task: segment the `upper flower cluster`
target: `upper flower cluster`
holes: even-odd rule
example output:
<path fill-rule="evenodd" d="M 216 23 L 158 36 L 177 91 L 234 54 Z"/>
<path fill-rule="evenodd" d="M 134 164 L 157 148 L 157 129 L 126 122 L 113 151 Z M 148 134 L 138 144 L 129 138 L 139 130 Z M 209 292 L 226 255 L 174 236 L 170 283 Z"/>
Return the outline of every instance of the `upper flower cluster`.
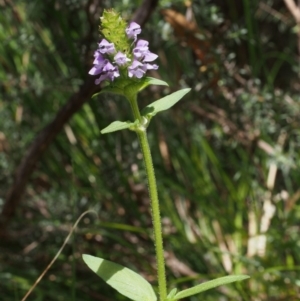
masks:
<path fill-rule="evenodd" d="M 127 40 L 133 40 L 133 42 L 127 43 L 130 45 L 128 51 L 125 49 L 118 49 L 118 43 L 110 43 L 107 39 L 102 39 L 98 45 L 98 49 L 95 51 L 94 56 L 93 68 L 89 72 L 90 75 L 100 75 L 100 77 L 95 80 L 95 84 L 99 84 L 103 81 L 107 80 L 112 81 L 121 75 L 119 74 L 125 75 L 129 77 L 142 78 L 147 70 L 158 69 L 157 64 L 151 64 L 158 56 L 150 51 L 148 47 L 149 43 L 145 40 L 137 40 L 137 35 L 141 33 L 141 29 L 140 25 L 132 21 L 125 30 Z"/>

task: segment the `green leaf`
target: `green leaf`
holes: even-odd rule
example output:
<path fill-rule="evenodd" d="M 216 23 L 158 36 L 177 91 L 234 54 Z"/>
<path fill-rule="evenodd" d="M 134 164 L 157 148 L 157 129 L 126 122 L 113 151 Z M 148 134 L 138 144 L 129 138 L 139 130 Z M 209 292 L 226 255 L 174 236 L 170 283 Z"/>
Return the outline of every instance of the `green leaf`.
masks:
<path fill-rule="evenodd" d="M 149 85 L 161 85 L 168 86 L 168 83 L 159 79 L 150 77 L 146 77 L 148 78 L 145 78 L 144 85 L 139 89 L 141 90 L 148 86 Z"/>
<path fill-rule="evenodd" d="M 234 282 L 239 281 L 246 279 L 251 277 L 245 275 L 236 275 L 232 276 L 227 276 L 208 281 L 201 284 L 188 289 L 182 291 L 176 294 L 173 298 L 173 300 L 176 300 L 188 297 L 202 292 L 216 287 Z"/>
<path fill-rule="evenodd" d="M 104 87 L 103 87 L 100 92 L 98 92 L 92 95 L 92 99 L 93 98 L 101 94 L 106 93 L 112 93 L 117 94 L 124 95 L 124 93 L 123 89 L 117 86 L 112 85 L 108 85 Z"/>
<path fill-rule="evenodd" d="M 147 86 L 152 85 L 163 85 L 167 86 L 169 85 L 165 82 L 159 79 L 148 77 L 144 78 L 140 79 L 142 80 L 136 81 L 131 81 L 125 88 L 125 94 L 129 94 L 128 93 L 132 94 L 136 94 L 146 88 Z"/>
<path fill-rule="evenodd" d="M 175 92 L 152 103 L 147 106 L 142 110 L 142 114 L 143 116 L 148 115 L 153 116 L 157 114 L 157 113 L 168 109 L 174 105 L 186 94 L 191 90 L 190 88 L 186 88 Z"/>
<path fill-rule="evenodd" d="M 104 93 L 112 93 L 122 95 L 127 95 L 136 94 L 145 88 L 150 85 L 163 85 L 167 86 L 169 85 L 165 82 L 159 79 L 148 77 L 137 80 L 131 79 L 116 79 L 114 82 L 107 85 L 102 88 L 100 92 L 93 94 L 92 98 Z"/>
<path fill-rule="evenodd" d="M 152 287 L 145 279 L 138 274 L 131 270 L 125 267 L 107 260 L 89 255 L 84 254 L 82 257 L 84 261 L 92 271 L 93 271 L 100 277 L 109 285 L 123 295 L 134 301 L 156 301 L 157 299 Z"/>
<path fill-rule="evenodd" d="M 156 78 L 146 77 L 147 78 L 143 78 L 137 81 L 131 80 L 124 88 L 124 95 L 125 95 L 130 98 L 130 95 L 135 95 L 139 92 L 141 91 L 148 86 L 152 84 L 153 85 L 164 85 L 168 86 L 169 85 L 165 82 Z"/>
<path fill-rule="evenodd" d="M 173 288 L 167 296 L 167 300 L 173 300 L 175 295 L 176 295 L 177 291 L 177 288 Z"/>
<path fill-rule="evenodd" d="M 102 88 L 102 90 L 97 94 L 104 93 L 111 93 L 123 95 L 124 93 L 123 88 L 115 85 L 109 84 L 111 85 L 108 85 Z M 95 95 L 97 95 L 96 93 Z M 93 96 L 94 98 L 94 95 Z"/>
<path fill-rule="evenodd" d="M 128 121 L 126 122 L 119 121 L 115 121 L 103 129 L 101 131 L 102 134 L 106 134 L 108 133 L 117 131 L 129 128 L 135 124 L 133 123 Z"/>

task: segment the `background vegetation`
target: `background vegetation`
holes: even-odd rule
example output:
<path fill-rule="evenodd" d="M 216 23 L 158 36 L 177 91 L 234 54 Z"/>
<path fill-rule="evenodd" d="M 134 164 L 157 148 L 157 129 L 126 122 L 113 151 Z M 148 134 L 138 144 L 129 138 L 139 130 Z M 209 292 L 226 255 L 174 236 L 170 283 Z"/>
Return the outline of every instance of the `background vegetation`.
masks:
<path fill-rule="evenodd" d="M 238 273 L 251 274 L 251 280 L 203 293 L 202 300 L 300 300 L 300 203 L 300 131 L 299 24 L 287 7 L 292 1 L 270 0 L 217 0 L 171 1 L 161 0 L 144 26 L 142 37 L 150 41 L 152 51 L 159 54 L 159 71 L 151 75 L 169 82 L 170 88 L 150 87 L 140 95 L 141 106 L 180 88 L 191 87 L 193 92 L 169 112 L 160 115 L 152 121 L 149 131 L 160 195 L 166 251 L 167 272 L 171 287 L 183 288 L 214 277 Z M 94 100 L 89 98 L 64 125 L 38 160 L 33 173 L 29 173 L 22 199 L 16 204 L 9 206 L 12 218 L 5 218 L 6 211 L 2 211 L 2 235 L 0 245 L 0 300 L 21 300 L 57 252 L 79 215 L 90 208 L 96 210 L 98 217 L 88 213 L 80 223 L 75 235 L 28 300 L 126 300 L 107 286 L 82 263 L 81 254 L 87 253 L 100 256 L 127 266 L 141 273 L 155 285 L 155 262 L 151 236 L 151 219 L 142 161 L 135 134 L 127 131 L 102 136 L 99 131 L 114 120 L 131 119 L 128 102 L 111 95 L 102 95 Z M 4 208 L 16 179 L 15 175 L 39 132 L 49 125 L 62 107 L 66 105 L 88 79 L 87 73 L 92 64 L 93 52 L 97 48 L 99 18 L 104 8 L 116 8 L 128 21 L 142 2 L 137 0 L 110 1 L 82 0 L 53 1 L 1 0 L 0 5 L 0 174 L 0 209 Z"/>

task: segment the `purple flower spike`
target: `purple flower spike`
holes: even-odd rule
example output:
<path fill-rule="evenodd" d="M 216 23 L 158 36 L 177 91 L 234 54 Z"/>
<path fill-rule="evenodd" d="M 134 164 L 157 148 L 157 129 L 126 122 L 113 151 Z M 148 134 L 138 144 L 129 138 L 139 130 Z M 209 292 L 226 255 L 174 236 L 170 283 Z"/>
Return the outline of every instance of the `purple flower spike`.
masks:
<path fill-rule="evenodd" d="M 121 66 L 127 64 L 127 62 L 131 61 L 130 60 L 126 55 L 119 51 L 115 56 L 114 59 L 117 65 Z"/>
<path fill-rule="evenodd" d="M 137 35 L 141 33 L 141 29 L 140 25 L 135 22 L 131 22 L 129 26 L 126 29 L 126 33 L 128 37 L 128 38 L 133 39 L 134 39 L 134 42 L 137 38 Z"/>
<path fill-rule="evenodd" d="M 98 75 L 95 81 L 97 85 L 104 81 L 114 81 L 116 77 L 124 76 L 125 84 L 127 78 L 135 78 L 140 79 L 145 76 L 147 70 L 158 70 L 158 65 L 151 63 L 159 56 L 149 51 L 149 42 L 141 39 L 137 40 L 137 35 L 141 33 L 141 29 L 140 25 L 132 21 L 125 30 L 127 37 L 124 42 L 128 44 L 125 48 L 127 50 L 121 49 L 116 43 L 116 49 L 114 44 L 103 38 L 98 44 L 98 48 L 94 55 L 93 67 L 88 73 L 92 75 Z M 116 85 L 122 87 L 122 79 L 118 79 Z M 132 39 L 134 40 L 131 44 L 127 39 Z M 130 54 L 127 52 L 129 48 L 132 52 Z M 127 76 L 123 71 L 127 70 Z M 120 74 L 119 68 L 123 72 Z"/>
<path fill-rule="evenodd" d="M 134 76 L 134 77 L 138 78 L 142 78 L 145 73 L 144 66 L 142 63 L 136 60 L 134 60 L 131 66 L 128 67 L 128 75 L 130 78 Z"/>
<path fill-rule="evenodd" d="M 99 51 L 103 54 L 113 54 L 115 52 L 115 48 L 113 43 L 109 43 L 106 39 L 104 39 L 98 44 L 99 46 Z"/>

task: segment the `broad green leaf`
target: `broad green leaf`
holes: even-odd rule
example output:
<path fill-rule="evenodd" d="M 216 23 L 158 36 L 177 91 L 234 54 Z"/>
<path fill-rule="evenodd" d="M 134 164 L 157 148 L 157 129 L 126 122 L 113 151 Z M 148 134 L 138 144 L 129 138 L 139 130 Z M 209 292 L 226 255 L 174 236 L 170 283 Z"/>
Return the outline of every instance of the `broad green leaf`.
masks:
<path fill-rule="evenodd" d="M 157 299 L 152 287 L 145 279 L 138 274 L 131 270 L 125 267 L 107 260 L 89 255 L 84 254 L 82 257 L 84 261 L 92 271 L 96 273 L 100 277 L 109 285 L 123 295 L 134 301 L 156 301 Z"/>
<path fill-rule="evenodd" d="M 202 292 L 216 287 L 234 282 L 239 281 L 246 279 L 251 277 L 245 275 L 236 275 L 232 276 L 227 276 L 208 281 L 201 284 L 188 289 L 182 291 L 176 294 L 172 299 L 176 300 L 188 297 Z"/>
<path fill-rule="evenodd" d="M 126 129 L 134 125 L 134 123 L 128 121 L 126 122 L 119 121 L 115 121 L 113 122 L 105 128 L 101 130 L 101 133 L 104 134 L 121 130 Z"/>
<path fill-rule="evenodd" d="M 148 115 L 153 116 L 157 114 L 157 113 L 168 109 L 174 105 L 186 94 L 191 90 L 190 88 L 186 88 L 175 92 L 152 103 L 147 106 L 142 110 L 142 114 L 143 116 Z"/>

